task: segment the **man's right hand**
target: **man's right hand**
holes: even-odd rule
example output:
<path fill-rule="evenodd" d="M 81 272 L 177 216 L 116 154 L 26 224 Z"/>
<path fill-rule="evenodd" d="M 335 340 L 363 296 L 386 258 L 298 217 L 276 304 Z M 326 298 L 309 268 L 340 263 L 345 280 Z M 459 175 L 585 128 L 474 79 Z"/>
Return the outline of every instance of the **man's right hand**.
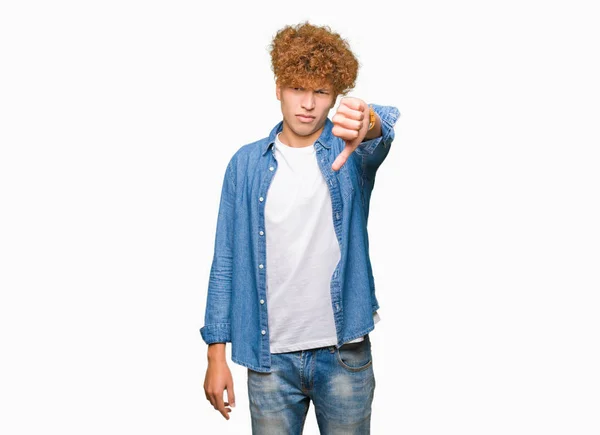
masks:
<path fill-rule="evenodd" d="M 225 350 L 225 343 L 215 343 L 209 345 L 208 356 L 208 367 L 206 373 L 204 384 L 204 388 L 207 400 L 213 405 L 213 407 L 221 413 L 225 419 L 229 420 L 230 407 L 235 407 L 235 397 L 233 387 L 233 379 L 229 368 L 226 361 Z M 224 390 L 227 390 L 227 402 L 224 402 L 223 397 Z"/>

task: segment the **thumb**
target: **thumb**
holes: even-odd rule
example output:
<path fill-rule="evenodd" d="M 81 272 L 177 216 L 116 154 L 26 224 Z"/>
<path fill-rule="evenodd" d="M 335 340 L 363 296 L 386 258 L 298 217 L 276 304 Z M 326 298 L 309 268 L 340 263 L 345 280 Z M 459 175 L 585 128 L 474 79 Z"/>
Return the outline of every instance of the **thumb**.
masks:
<path fill-rule="evenodd" d="M 336 158 L 332 164 L 332 170 L 336 171 L 338 170 L 344 165 L 351 154 L 353 150 L 352 148 L 346 140 L 346 145 L 344 149 L 342 151 Z"/>
<path fill-rule="evenodd" d="M 230 407 L 235 407 L 235 396 L 233 386 L 233 380 L 231 380 L 226 384 L 227 396 L 228 402 Z"/>

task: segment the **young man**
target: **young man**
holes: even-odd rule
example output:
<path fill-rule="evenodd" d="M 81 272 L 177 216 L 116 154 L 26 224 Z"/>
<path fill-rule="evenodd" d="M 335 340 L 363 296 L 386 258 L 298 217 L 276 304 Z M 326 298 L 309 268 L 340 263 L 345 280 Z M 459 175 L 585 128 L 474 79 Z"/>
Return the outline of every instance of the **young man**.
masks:
<path fill-rule="evenodd" d="M 369 336 L 378 318 L 374 284 L 369 256 L 367 226 L 370 198 L 377 170 L 387 155 L 394 136 L 393 127 L 400 113 L 395 107 L 369 105 L 359 98 L 343 98 L 331 121 L 327 116 L 338 95 L 344 95 L 354 86 L 358 70 L 358 62 L 343 39 L 328 28 L 303 23 L 296 26 L 286 26 L 277 33 L 271 44 L 272 65 L 276 80 L 276 95 L 281 104 L 283 119 L 266 138 L 242 147 L 232 157 L 225 172 L 218 216 L 214 256 L 210 275 L 204 327 L 200 331 L 208 347 L 208 365 L 204 386 L 207 400 L 227 419 L 235 402 L 232 376 L 226 361 L 225 343 L 232 342 L 232 361 L 248 368 L 248 387 L 253 434 L 301 434 L 310 401 L 314 404 L 321 434 L 365 434 L 370 432 L 371 405 L 375 386 Z M 222 400 L 227 389 L 227 401 Z"/>

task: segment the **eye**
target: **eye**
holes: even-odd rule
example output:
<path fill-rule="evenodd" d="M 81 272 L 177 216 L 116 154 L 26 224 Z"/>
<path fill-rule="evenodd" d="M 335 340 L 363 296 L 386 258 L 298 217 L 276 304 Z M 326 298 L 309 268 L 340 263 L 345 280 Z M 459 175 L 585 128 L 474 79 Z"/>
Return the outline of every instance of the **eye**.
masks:
<path fill-rule="evenodd" d="M 293 87 L 292 89 L 296 91 L 303 91 L 304 89 L 300 87 Z"/>
<path fill-rule="evenodd" d="M 320 94 L 327 95 L 330 93 L 328 91 L 324 90 L 318 90 L 315 92 Z"/>

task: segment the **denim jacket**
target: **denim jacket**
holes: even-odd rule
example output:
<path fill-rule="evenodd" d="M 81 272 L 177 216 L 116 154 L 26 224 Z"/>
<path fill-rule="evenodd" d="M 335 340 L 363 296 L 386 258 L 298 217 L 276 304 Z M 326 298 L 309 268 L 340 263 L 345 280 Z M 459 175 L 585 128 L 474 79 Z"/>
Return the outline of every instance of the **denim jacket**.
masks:
<path fill-rule="evenodd" d="M 275 136 L 282 130 L 283 122 L 273 128 L 268 137 L 241 147 L 234 155 L 227 166 L 223 182 L 218 216 L 213 260 L 210 272 L 204 326 L 199 330 L 205 343 L 232 342 L 231 356 L 233 362 L 259 372 L 270 372 L 271 362 L 266 287 L 266 262 L 265 207 L 270 184 L 277 170 L 277 162 L 274 156 Z M 400 114 L 396 107 L 372 105 L 381 120 L 382 135 L 378 138 L 362 142 L 338 171 L 332 171 L 331 165 L 345 145 L 343 140 L 332 134 L 333 123 L 327 118 L 323 131 L 315 143 L 317 161 L 330 191 L 334 229 L 340 246 L 341 258 L 332 276 L 330 288 L 338 346 L 364 335 L 374 329 L 373 314 L 378 308 L 370 259 L 367 223 L 371 193 L 374 186 L 376 171 L 387 155 L 394 137 L 394 126 Z"/>

